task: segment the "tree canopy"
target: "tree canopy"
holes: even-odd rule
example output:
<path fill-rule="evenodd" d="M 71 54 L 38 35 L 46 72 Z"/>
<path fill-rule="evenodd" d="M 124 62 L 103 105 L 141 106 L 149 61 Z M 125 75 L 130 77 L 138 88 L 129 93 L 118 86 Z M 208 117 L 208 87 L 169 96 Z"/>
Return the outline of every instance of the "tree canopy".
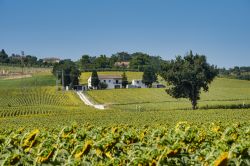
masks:
<path fill-rule="evenodd" d="M 78 69 L 75 63 L 70 60 L 63 60 L 58 63 L 55 64 L 53 68 L 53 73 L 56 77 L 57 75 L 59 80 L 60 78 L 62 85 L 67 86 L 69 86 L 71 90 L 72 89 L 74 85 L 78 85 L 79 83 L 79 78 L 81 74 L 81 73 Z"/>
<path fill-rule="evenodd" d="M 3 48 L 0 52 L 0 63 L 7 63 L 8 61 L 8 56 Z"/>
<path fill-rule="evenodd" d="M 142 82 L 149 87 L 152 87 L 152 83 L 156 81 L 157 80 L 157 76 L 154 69 L 152 68 L 154 67 L 149 66 L 145 68 L 142 79 Z"/>
<path fill-rule="evenodd" d="M 161 69 L 161 65 L 159 65 L 165 61 L 158 56 L 151 56 L 148 54 L 140 52 L 137 52 L 130 54 L 126 52 L 118 52 L 109 57 L 105 55 L 101 55 L 97 57 L 94 56 L 84 55 L 82 57 L 78 62 L 79 68 L 85 71 L 91 71 L 95 69 L 98 70 L 111 70 L 109 69 L 121 70 L 128 69 L 126 70 L 144 71 L 144 70 L 147 66 L 151 66 L 158 73 Z M 130 64 L 126 66 L 120 65 L 114 65 L 118 62 L 127 62 Z"/>
<path fill-rule="evenodd" d="M 176 98 L 187 98 L 191 101 L 193 110 L 197 108 L 197 102 L 200 98 L 200 93 L 202 88 L 206 93 L 209 89 L 209 84 L 211 83 L 218 73 L 216 67 L 207 63 L 206 58 L 204 55 L 193 55 L 192 51 L 190 51 L 183 59 L 181 56 L 177 56 L 176 59 L 171 61 L 163 66 L 163 70 L 160 75 L 163 78 L 171 85 L 169 89 L 166 90 L 167 93 Z"/>
<path fill-rule="evenodd" d="M 126 87 L 128 83 L 128 81 L 127 76 L 125 72 L 123 72 L 122 77 L 122 87 L 125 88 L 126 88 Z"/>
<path fill-rule="evenodd" d="M 100 81 L 96 70 L 94 70 L 92 71 L 91 80 L 91 86 L 95 88 L 96 90 L 98 88 Z"/>

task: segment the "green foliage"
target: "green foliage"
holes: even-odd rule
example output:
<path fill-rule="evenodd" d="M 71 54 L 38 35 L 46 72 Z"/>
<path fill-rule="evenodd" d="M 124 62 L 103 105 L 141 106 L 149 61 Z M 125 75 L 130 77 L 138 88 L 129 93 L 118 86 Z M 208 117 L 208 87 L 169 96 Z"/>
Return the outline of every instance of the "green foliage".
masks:
<path fill-rule="evenodd" d="M 122 87 L 125 88 L 126 88 L 126 87 L 128 83 L 128 81 L 127 76 L 125 72 L 123 72 L 122 77 Z"/>
<path fill-rule="evenodd" d="M 189 98 L 192 104 L 193 109 L 196 109 L 197 104 L 197 100 L 201 99 L 200 98 L 200 94 L 201 88 L 205 91 L 207 92 L 209 88 L 208 86 L 213 80 L 217 74 L 217 71 L 214 66 L 209 65 L 206 61 L 206 57 L 203 55 L 197 55 L 199 54 L 194 55 L 192 54 L 192 50 L 188 55 L 183 58 L 180 56 L 176 57 L 176 60 L 172 60 L 168 65 L 164 66 L 163 72 L 161 73 L 161 77 L 165 79 L 171 86 L 170 88 L 166 90 L 167 93 L 176 98 Z"/>
<path fill-rule="evenodd" d="M 78 69 L 75 63 L 70 60 L 63 60 L 58 63 L 54 65 L 53 69 L 53 73 L 55 77 L 56 75 L 61 81 L 62 85 L 67 86 L 69 86 L 71 90 L 72 89 L 74 85 L 78 85 L 79 83 L 79 78 L 81 74 L 81 73 Z"/>
<path fill-rule="evenodd" d="M 151 87 L 152 87 L 152 83 L 156 81 L 157 80 L 157 76 L 153 68 L 149 66 L 145 68 L 144 71 L 142 79 L 142 81 L 146 86 Z"/>
<path fill-rule="evenodd" d="M 98 86 L 99 89 L 106 89 L 108 87 L 107 83 L 104 82 L 100 82 Z"/>
<path fill-rule="evenodd" d="M 152 66 L 153 69 L 158 73 L 161 69 L 161 63 L 166 62 L 160 58 L 162 57 L 156 56 L 151 56 L 145 53 L 139 52 L 135 52 L 137 53 L 130 54 L 126 52 L 119 52 L 115 54 L 114 54 L 110 57 L 105 56 L 107 55 L 101 55 L 98 57 L 92 57 L 88 55 L 83 55 L 79 63 L 80 63 L 80 68 L 84 71 L 90 71 L 94 69 L 101 70 L 121 69 L 131 70 L 140 71 L 144 71 L 144 69 L 148 66 Z M 113 65 L 117 62 L 129 62 L 129 68 L 124 68 L 124 66 L 117 66 Z"/>
<path fill-rule="evenodd" d="M 179 122 L 173 127 L 166 127 L 159 125 L 152 127 L 144 126 L 140 127 L 126 126 L 123 125 L 119 126 L 114 125 L 110 127 L 97 127 L 87 124 L 80 126 L 73 124 L 70 126 L 56 128 L 55 130 L 41 130 L 37 129 L 27 130 L 21 128 L 17 130 L 5 130 L 0 132 L 0 162 L 4 165 L 39 165 L 43 164 L 50 165 L 221 165 L 225 164 L 232 165 L 248 165 L 250 161 L 250 142 L 249 123 L 242 124 L 239 123 L 226 126 L 216 123 L 211 123 L 207 125 L 200 124 L 199 126 L 183 122 Z"/>
<path fill-rule="evenodd" d="M 250 67 L 246 66 L 240 67 L 236 66 L 233 68 L 226 69 L 224 68 L 219 69 L 219 75 L 222 77 L 232 78 L 236 79 L 245 80 L 250 80 Z"/>
<path fill-rule="evenodd" d="M 91 86 L 94 88 L 98 88 L 98 86 L 100 82 L 98 75 L 96 70 L 95 69 L 92 73 L 91 78 Z"/>
<path fill-rule="evenodd" d="M 7 65 L 13 65 L 24 66 L 28 66 L 45 67 L 49 67 L 53 65 L 49 63 L 44 63 L 42 59 L 38 59 L 36 56 L 28 55 L 23 55 L 13 54 L 10 56 L 6 53 L 4 49 L 3 48 L 0 52 L 0 63 Z"/>
<path fill-rule="evenodd" d="M 145 66 L 148 66 L 150 63 L 150 56 L 147 54 L 139 52 L 134 53 L 132 54 L 132 58 L 130 62 L 130 68 L 134 69 L 138 69 L 140 71 L 144 71 Z"/>
<path fill-rule="evenodd" d="M 81 59 L 80 60 L 81 65 L 81 69 L 85 70 L 91 68 L 90 66 L 91 64 L 90 56 L 88 55 L 83 55 Z"/>
<path fill-rule="evenodd" d="M 3 48 L 0 52 L 0 63 L 7 63 L 8 61 L 8 56 Z"/>
<path fill-rule="evenodd" d="M 94 68 L 98 68 L 96 69 L 100 68 L 102 69 L 105 68 L 111 68 L 111 66 L 109 64 L 109 58 L 106 57 L 106 55 L 101 55 L 95 59 L 94 64 Z"/>

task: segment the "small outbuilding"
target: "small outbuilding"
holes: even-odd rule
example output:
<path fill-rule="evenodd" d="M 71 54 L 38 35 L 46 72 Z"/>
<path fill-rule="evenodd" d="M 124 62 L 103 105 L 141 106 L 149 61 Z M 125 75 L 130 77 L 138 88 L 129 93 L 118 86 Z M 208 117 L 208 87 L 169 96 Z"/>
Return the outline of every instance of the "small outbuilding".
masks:
<path fill-rule="evenodd" d="M 141 81 L 143 80 L 138 79 L 134 79 L 133 81 L 132 79 L 132 84 L 131 85 L 138 88 L 147 88 L 147 86 Z"/>
<path fill-rule="evenodd" d="M 73 89 L 77 91 L 87 91 L 88 90 L 88 86 L 86 85 L 75 85 Z"/>

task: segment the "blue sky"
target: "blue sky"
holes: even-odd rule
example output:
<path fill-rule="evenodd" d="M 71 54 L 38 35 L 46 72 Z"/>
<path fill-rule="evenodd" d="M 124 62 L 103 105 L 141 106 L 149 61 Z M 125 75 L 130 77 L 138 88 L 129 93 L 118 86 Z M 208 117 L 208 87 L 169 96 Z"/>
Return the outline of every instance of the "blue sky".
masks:
<path fill-rule="evenodd" d="M 138 51 L 160 56 L 164 59 L 171 59 L 178 55 L 183 55 L 191 49 L 195 52 L 206 55 L 209 63 L 217 65 L 220 67 L 245 66 L 250 65 L 250 0 L 131 0 L 0 0 L 0 49 L 5 49 L 8 54 L 15 53 L 20 53 L 22 49 L 27 54 L 35 55 L 40 58 L 49 57 L 53 56 L 63 58 L 79 59 L 84 54 L 88 54 L 92 56 L 97 56 L 101 54 L 105 54 L 109 56 L 114 53 L 121 51 L 125 51 L 132 53 Z"/>

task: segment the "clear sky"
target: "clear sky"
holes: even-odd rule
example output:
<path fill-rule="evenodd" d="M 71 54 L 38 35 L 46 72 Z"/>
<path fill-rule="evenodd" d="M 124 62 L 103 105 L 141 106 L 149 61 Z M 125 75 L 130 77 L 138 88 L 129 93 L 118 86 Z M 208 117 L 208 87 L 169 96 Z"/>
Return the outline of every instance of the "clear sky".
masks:
<path fill-rule="evenodd" d="M 171 59 L 178 55 L 183 55 L 192 49 L 194 53 L 205 54 L 209 63 L 217 65 L 220 67 L 245 66 L 250 66 L 250 0 L 0 0 L 0 49 L 5 49 L 8 54 L 15 53 L 20 53 L 22 49 L 27 54 L 34 55 L 40 58 L 49 57 L 53 56 L 63 58 L 79 59 L 84 54 L 88 54 L 92 56 L 97 56 L 101 54 L 105 54 L 109 56 L 114 53 L 121 51 L 125 51 L 132 53 L 138 51 L 160 56 L 164 59 Z"/>

